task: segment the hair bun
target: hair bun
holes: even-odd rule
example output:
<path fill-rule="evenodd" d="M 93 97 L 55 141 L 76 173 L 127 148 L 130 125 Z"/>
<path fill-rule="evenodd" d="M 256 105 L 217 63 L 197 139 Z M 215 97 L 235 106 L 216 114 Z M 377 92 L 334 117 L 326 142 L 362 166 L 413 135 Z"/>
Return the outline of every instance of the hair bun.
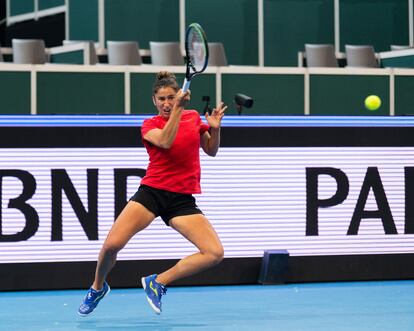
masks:
<path fill-rule="evenodd" d="M 175 75 L 173 73 L 166 71 L 162 71 L 157 74 L 157 80 L 170 79 L 170 78 L 175 79 L 176 79 Z"/>
<path fill-rule="evenodd" d="M 157 73 L 156 78 L 153 85 L 153 95 L 155 95 L 161 87 L 162 88 L 171 87 L 176 92 L 180 89 L 176 80 L 176 78 L 174 74 L 170 72 L 166 71 L 161 71 Z"/>

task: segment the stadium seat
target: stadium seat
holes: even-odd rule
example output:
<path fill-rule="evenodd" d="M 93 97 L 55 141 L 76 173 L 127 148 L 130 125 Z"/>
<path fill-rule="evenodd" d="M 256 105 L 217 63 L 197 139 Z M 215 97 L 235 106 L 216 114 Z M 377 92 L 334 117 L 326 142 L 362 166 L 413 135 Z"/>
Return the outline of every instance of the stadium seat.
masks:
<path fill-rule="evenodd" d="M 400 50 L 413 48 L 412 46 L 406 45 L 390 45 L 390 49 L 391 51 Z"/>
<path fill-rule="evenodd" d="M 153 65 L 184 65 L 184 59 L 181 50 L 179 42 L 160 42 L 150 41 L 151 61 Z"/>
<path fill-rule="evenodd" d="M 12 39 L 13 62 L 20 64 L 43 64 L 47 62 L 47 57 L 44 40 L 38 39 Z"/>
<path fill-rule="evenodd" d="M 68 45 L 76 43 L 85 43 L 85 42 L 89 44 L 90 54 L 89 53 L 90 59 L 90 64 L 93 65 L 99 63 L 99 61 L 96 50 L 95 45 L 96 44 L 92 41 L 88 41 L 84 40 L 85 41 L 79 40 L 64 40 L 63 43 L 63 45 Z"/>
<path fill-rule="evenodd" d="M 208 43 L 209 51 L 209 60 L 208 65 L 213 66 L 227 66 L 228 64 L 226 55 L 223 43 L 219 42 L 210 42 Z"/>
<path fill-rule="evenodd" d="M 142 62 L 141 57 L 139 53 L 139 46 L 138 42 L 134 41 L 107 41 L 108 59 L 108 63 L 112 65 L 140 65 Z"/>
<path fill-rule="evenodd" d="M 347 64 L 348 67 L 363 67 L 378 68 L 378 63 L 373 46 L 369 45 L 345 45 L 345 49 Z"/>
<path fill-rule="evenodd" d="M 338 67 L 338 62 L 336 58 L 334 46 L 330 44 L 305 44 L 305 50 L 307 67 Z"/>

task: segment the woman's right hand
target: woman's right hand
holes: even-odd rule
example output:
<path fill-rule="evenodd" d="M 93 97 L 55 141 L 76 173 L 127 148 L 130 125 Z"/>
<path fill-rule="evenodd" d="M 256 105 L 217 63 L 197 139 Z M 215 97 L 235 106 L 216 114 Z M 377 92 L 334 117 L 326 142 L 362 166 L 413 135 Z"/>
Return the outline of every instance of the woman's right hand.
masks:
<path fill-rule="evenodd" d="M 180 88 L 176 95 L 175 106 L 182 108 L 184 108 L 190 99 L 191 92 L 188 89 L 184 94 Z"/>

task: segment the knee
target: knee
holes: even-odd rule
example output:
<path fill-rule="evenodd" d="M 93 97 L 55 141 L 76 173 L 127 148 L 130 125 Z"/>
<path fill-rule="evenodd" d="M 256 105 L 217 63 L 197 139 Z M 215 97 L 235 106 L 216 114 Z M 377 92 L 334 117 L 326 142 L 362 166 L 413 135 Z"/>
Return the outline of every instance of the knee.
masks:
<path fill-rule="evenodd" d="M 121 245 L 113 241 L 105 241 L 103 245 L 101 250 L 104 254 L 109 255 L 117 255 L 117 253 L 124 247 Z"/>
<path fill-rule="evenodd" d="M 220 246 L 210 251 L 209 254 L 208 254 L 211 260 L 212 265 L 214 265 L 218 264 L 223 260 L 224 256 L 224 250 L 222 246 Z"/>

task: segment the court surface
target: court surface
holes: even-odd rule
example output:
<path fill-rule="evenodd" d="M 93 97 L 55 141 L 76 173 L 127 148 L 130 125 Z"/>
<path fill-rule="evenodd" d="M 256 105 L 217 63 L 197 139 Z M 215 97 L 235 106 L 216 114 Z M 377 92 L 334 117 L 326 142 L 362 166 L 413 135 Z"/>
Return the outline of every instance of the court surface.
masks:
<path fill-rule="evenodd" d="M 86 292 L 82 290 L 18 292 L 0 292 L 0 330 L 184 330 L 240 330 L 323 331 L 340 331 L 344 330 L 361 331 L 373 330 L 377 331 L 414 330 L 414 281 L 384 281 L 374 282 L 315 283 L 310 284 L 227 286 L 185 287 L 170 287 L 163 301 L 163 313 L 159 316 L 155 315 L 147 303 L 141 288 L 131 289 L 113 289 L 91 316 L 84 318 L 77 316 L 76 311 L 81 300 Z"/>

